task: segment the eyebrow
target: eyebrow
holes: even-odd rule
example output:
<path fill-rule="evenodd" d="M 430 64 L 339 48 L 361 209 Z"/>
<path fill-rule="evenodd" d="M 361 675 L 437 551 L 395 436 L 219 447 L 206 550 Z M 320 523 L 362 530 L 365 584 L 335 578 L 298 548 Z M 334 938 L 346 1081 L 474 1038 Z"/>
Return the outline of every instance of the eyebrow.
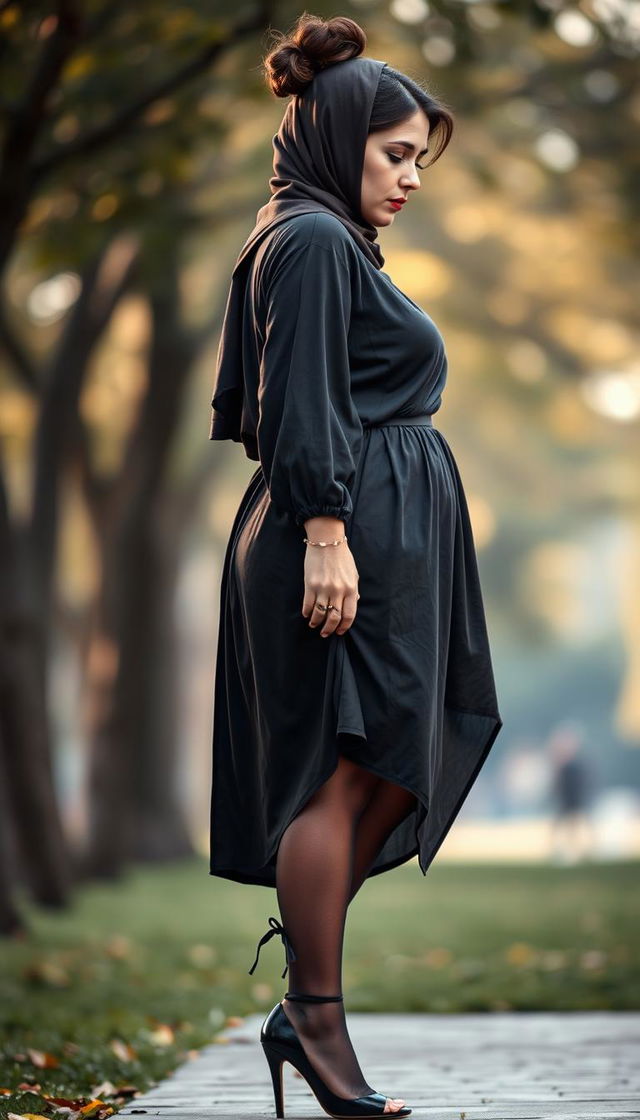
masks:
<path fill-rule="evenodd" d="M 415 145 L 407 141 L 401 140 L 396 140 L 394 141 L 388 141 L 389 143 L 396 144 L 404 148 L 409 151 L 415 151 Z M 422 155 L 427 154 L 428 150 L 428 147 L 425 148 L 417 154 Z"/>

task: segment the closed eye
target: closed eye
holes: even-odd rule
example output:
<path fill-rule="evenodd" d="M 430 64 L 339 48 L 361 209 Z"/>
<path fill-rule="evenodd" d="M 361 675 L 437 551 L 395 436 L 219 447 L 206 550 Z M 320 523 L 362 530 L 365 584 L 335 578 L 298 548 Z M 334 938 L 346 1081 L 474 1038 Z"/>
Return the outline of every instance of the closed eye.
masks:
<path fill-rule="evenodd" d="M 391 161 L 395 163 L 399 163 L 403 161 L 403 157 L 397 156 L 391 153 L 387 153 Z M 427 169 L 427 165 L 422 165 L 416 162 L 415 166 L 421 170 Z"/>

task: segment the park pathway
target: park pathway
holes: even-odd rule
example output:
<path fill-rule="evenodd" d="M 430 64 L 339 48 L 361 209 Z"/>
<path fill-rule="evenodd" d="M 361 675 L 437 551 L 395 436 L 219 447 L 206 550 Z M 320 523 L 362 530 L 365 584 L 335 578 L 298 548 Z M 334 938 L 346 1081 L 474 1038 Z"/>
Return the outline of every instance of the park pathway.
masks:
<path fill-rule="evenodd" d="M 640 1013 L 576 1012 L 503 1012 L 480 1014 L 376 1014 L 348 1013 L 349 1030 L 366 1079 L 380 1092 L 404 1098 L 416 1120 L 618 1120 L 640 1116 Z M 121 1117 L 145 1116 L 173 1120 L 262 1120 L 276 1116 L 269 1070 L 259 1042 L 259 1030 L 266 1013 L 248 1016 L 241 1025 L 224 1031 L 227 1042 L 209 1045 L 154 1089 L 134 1099 L 117 1114 Z M 285 1120 L 326 1116 L 305 1082 L 286 1062 L 283 1071 Z"/>

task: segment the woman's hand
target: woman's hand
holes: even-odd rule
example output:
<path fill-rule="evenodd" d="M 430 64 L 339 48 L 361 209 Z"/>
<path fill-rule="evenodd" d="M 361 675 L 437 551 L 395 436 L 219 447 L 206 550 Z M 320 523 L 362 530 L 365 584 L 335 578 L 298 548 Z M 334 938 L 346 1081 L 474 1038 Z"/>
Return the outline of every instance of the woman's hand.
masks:
<path fill-rule="evenodd" d="M 310 616 L 309 626 L 313 628 L 324 623 L 319 635 L 326 637 L 332 633 L 343 634 L 352 624 L 356 616 L 358 593 L 358 574 L 353 556 L 346 541 L 340 544 L 323 547 L 306 545 L 304 572 L 305 591 L 302 612 L 305 618 Z M 343 521 L 332 517 L 314 517 L 304 523 L 307 537 L 311 540 L 334 541 L 344 536 L 345 525 Z M 339 610 L 318 610 L 316 603 L 331 604 Z"/>

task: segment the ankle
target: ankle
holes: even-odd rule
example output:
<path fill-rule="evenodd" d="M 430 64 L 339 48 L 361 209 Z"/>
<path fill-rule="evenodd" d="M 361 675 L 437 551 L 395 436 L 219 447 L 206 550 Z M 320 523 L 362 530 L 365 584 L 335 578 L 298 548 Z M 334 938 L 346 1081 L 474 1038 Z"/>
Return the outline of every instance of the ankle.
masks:
<path fill-rule="evenodd" d="M 289 1018 L 295 1022 L 297 1027 L 317 1037 L 334 1033 L 339 1028 L 346 1032 L 346 1020 L 343 1002 L 322 1002 L 292 1001 L 285 996 L 281 1002 Z"/>

